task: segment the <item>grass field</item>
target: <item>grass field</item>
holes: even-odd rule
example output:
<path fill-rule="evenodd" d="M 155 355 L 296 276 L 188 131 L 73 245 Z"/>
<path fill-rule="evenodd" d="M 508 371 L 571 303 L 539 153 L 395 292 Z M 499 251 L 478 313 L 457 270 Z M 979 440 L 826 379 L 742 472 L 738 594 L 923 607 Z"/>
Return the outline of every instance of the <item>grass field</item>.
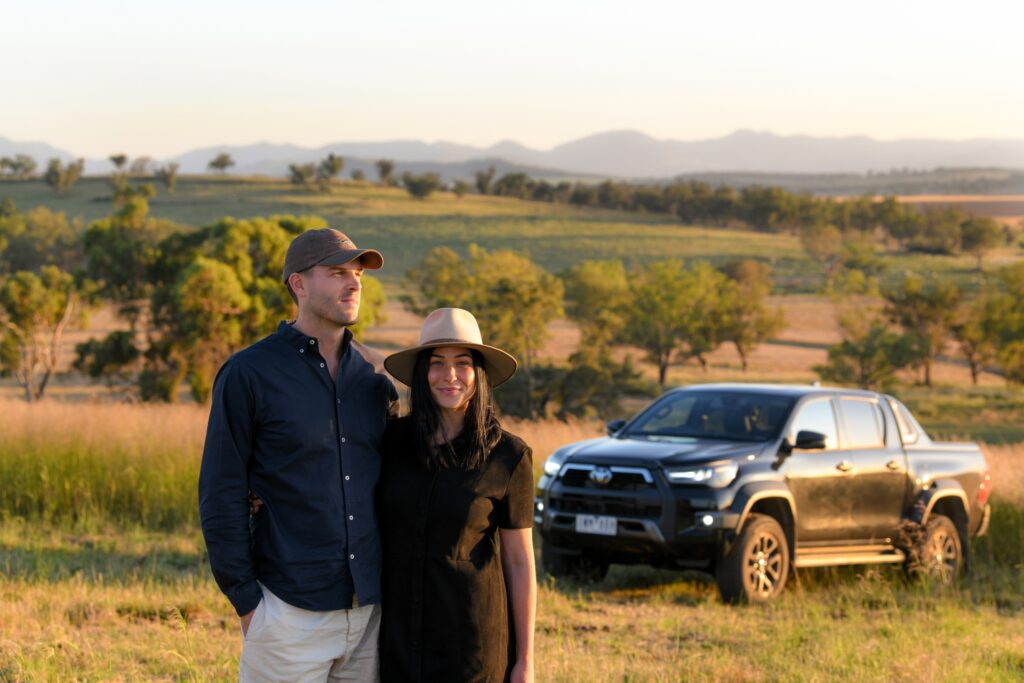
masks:
<path fill-rule="evenodd" d="M 0 409 L 0 587 L 0 681 L 234 681 L 241 641 L 233 612 L 212 581 L 197 527 L 195 485 L 206 415 L 202 407 L 73 404 L 49 401 L 34 406 L 3 400 Z M 537 641 L 539 681 L 864 681 L 1017 680 L 1024 672 L 1024 579 L 1021 550 L 1024 545 L 1024 446 L 1006 445 L 986 449 L 996 479 L 992 533 L 975 545 L 976 572 L 958 588 L 947 590 L 905 582 L 897 569 L 801 571 L 780 602 L 769 606 L 732 607 L 721 604 L 713 584 L 700 575 L 640 568 L 616 567 L 604 582 L 589 587 L 541 578 Z M 513 422 L 508 425 L 536 448 L 535 467 L 559 444 L 601 433 L 593 423 Z"/>
<path fill-rule="evenodd" d="M 49 390 L 53 398 L 31 407 L 19 401 L 11 379 L 0 381 L 0 681 L 234 681 L 240 643 L 235 616 L 211 579 L 197 525 L 196 480 L 206 418 L 205 407 L 129 405 L 115 401 L 124 396 L 71 375 L 59 377 Z M 640 568 L 616 568 L 596 587 L 542 579 L 538 625 L 538 678 L 542 681 L 762 681 L 1019 680 L 1024 677 L 1024 392 L 987 373 L 978 388 L 969 388 L 966 366 L 949 356 L 935 366 L 936 389 L 917 387 L 908 373 L 892 391 L 911 406 L 934 436 L 982 439 L 994 474 L 992 533 L 975 545 L 976 571 L 957 589 L 946 591 L 905 582 L 897 569 L 802 571 L 781 601 L 767 607 L 725 607 L 705 576 Z M 787 328 L 753 354 L 745 373 L 731 347 L 713 353 L 708 373 L 692 365 L 671 367 L 669 385 L 714 381 L 814 381 L 812 366 L 825 360 L 825 347 L 837 339 L 834 307 L 826 297 L 809 294 L 820 282 L 820 273 L 793 236 L 688 227 L 660 217 L 477 196 L 436 195 L 425 202 L 413 201 L 403 190 L 345 184 L 326 195 L 300 192 L 281 180 L 234 178 L 182 178 L 174 195 L 161 191 L 151 204 L 154 215 L 196 226 L 230 215 L 241 218 L 279 213 L 318 213 L 362 243 L 381 248 L 387 259 L 388 323 L 369 332 L 367 341 L 385 351 L 414 343 L 420 322 L 395 302 L 402 274 L 433 245 L 521 249 L 553 272 L 586 258 L 623 258 L 628 264 L 670 256 L 725 261 L 745 257 L 768 259 L 776 270 L 778 295 L 770 303 L 786 310 Z M 0 198 L 11 195 L 22 210 L 41 204 L 90 220 L 109 213 L 110 189 L 106 179 L 84 179 L 67 197 L 56 198 L 43 183 L 0 183 Z M 509 422 L 535 449 L 535 468 L 559 445 L 602 433 L 599 423 Z M 941 273 L 967 283 L 977 277 L 971 257 L 887 256 L 890 278 L 908 270 Z M 575 350 L 579 331 L 565 320 L 555 322 L 543 356 L 561 363 Z M 73 342 L 123 326 L 107 309 L 95 313 L 91 329 L 69 335 L 63 356 L 66 368 Z M 1009 247 L 986 260 L 988 265 L 1018 260 L 1020 251 Z M 650 379 L 655 369 L 637 364 Z"/>
<path fill-rule="evenodd" d="M 778 292 L 813 292 L 821 286 L 823 273 L 807 256 L 794 235 L 684 226 L 670 216 L 574 207 L 566 205 L 469 194 L 457 200 L 452 193 L 439 192 L 424 201 L 411 199 L 404 189 L 382 187 L 368 183 L 340 183 L 328 193 L 301 191 L 281 178 L 188 176 L 181 178 L 173 195 L 159 187 L 157 196 L 150 201 L 151 215 L 191 226 L 207 225 L 225 216 L 240 218 L 278 214 L 318 214 L 347 233 L 359 244 L 378 248 L 385 254 L 386 266 L 379 276 L 393 286 L 432 247 L 444 245 L 462 252 L 473 242 L 489 249 L 509 248 L 525 253 L 553 273 L 586 259 L 621 259 L 629 266 L 663 258 L 706 259 L 718 264 L 749 257 L 770 262 Z M 112 192 L 107 178 L 84 178 L 66 195 L 59 197 L 41 181 L 0 181 L 0 198 L 11 197 L 22 211 L 40 205 L 87 222 L 110 214 Z M 936 273 L 970 286 L 977 276 L 974 257 L 966 255 L 956 257 L 900 254 L 883 256 L 887 279 L 897 278 L 905 271 Z M 979 196 L 950 198 L 1003 217 L 1018 205 L 1004 197 L 995 202 Z M 989 255 L 990 266 L 1019 260 L 1020 249 L 1013 245 Z M 941 198 L 930 196 L 929 202 L 939 206 Z"/>

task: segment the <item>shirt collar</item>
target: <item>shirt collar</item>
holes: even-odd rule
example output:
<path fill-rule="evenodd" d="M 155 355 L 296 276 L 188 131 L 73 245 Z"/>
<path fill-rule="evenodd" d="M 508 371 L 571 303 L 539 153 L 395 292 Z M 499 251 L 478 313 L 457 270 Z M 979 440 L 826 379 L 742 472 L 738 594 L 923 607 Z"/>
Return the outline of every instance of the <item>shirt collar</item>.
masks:
<path fill-rule="evenodd" d="M 318 345 L 318 339 L 306 335 L 293 326 L 295 321 L 280 321 L 277 331 L 277 335 L 282 339 L 291 347 L 296 350 L 304 350 Z M 343 355 L 347 349 L 352 339 L 352 333 L 349 328 L 345 328 L 342 341 L 339 355 Z"/>

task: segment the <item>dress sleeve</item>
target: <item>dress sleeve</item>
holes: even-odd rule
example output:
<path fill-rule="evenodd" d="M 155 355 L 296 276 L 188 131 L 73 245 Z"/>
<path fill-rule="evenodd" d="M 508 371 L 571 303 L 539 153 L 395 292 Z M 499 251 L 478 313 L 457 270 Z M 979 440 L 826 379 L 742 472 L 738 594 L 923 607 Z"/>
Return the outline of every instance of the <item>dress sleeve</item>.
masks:
<path fill-rule="evenodd" d="M 512 529 L 521 529 L 532 528 L 533 524 L 534 490 L 535 492 L 532 462 L 532 450 L 527 447 L 524 451 L 510 477 L 509 485 L 505 495 L 498 503 L 497 507 L 499 528 Z"/>

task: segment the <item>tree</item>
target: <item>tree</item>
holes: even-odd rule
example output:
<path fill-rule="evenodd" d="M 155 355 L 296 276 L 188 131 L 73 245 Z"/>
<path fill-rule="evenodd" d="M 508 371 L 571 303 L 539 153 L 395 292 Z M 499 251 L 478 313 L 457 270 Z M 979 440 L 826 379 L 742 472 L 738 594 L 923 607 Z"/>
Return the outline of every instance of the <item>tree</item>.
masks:
<path fill-rule="evenodd" d="M 532 182 L 526 174 L 522 173 L 511 173 L 502 176 L 493 186 L 493 195 L 513 197 L 523 199 L 528 198 Z"/>
<path fill-rule="evenodd" d="M 811 260 L 821 265 L 828 284 L 832 282 L 842 267 L 844 254 L 842 233 L 834 225 L 807 226 L 800 231 L 800 241 Z"/>
<path fill-rule="evenodd" d="M 0 177 L 8 177 L 21 180 L 25 180 L 34 178 L 37 167 L 36 161 L 30 156 L 25 154 L 16 154 L 13 158 L 7 157 L 0 158 Z"/>
<path fill-rule="evenodd" d="M 342 172 L 345 163 L 344 158 L 333 153 L 329 153 L 328 156 L 321 160 L 316 170 L 316 178 L 322 189 L 325 190 L 329 187 L 331 182 Z"/>
<path fill-rule="evenodd" d="M 112 164 L 114 165 L 116 173 L 123 173 L 128 160 L 128 156 L 122 153 L 117 153 L 108 157 Z"/>
<path fill-rule="evenodd" d="M 437 173 L 427 173 L 420 175 L 414 175 L 407 172 L 402 175 L 402 182 L 408 193 L 415 199 L 425 199 L 439 187 L 441 181 Z"/>
<path fill-rule="evenodd" d="M 931 387 L 931 368 L 935 359 L 942 350 L 954 322 L 961 294 L 955 284 L 942 280 L 927 282 L 917 275 L 908 275 L 899 283 L 885 292 L 887 314 L 891 321 L 899 325 L 908 333 L 912 333 L 917 341 L 917 364 L 924 369 L 924 384 Z"/>
<path fill-rule="evenodd" d="M 305 164 L 290 164 L 288 168 L 289 170 L 289 179 L 292 184 L 303 186 L 307 186 L 311 184 L 317 173 L 317 168 L 312 162 Z"/>
<path fill-rule="evenodd" d="M 19 271 L 0 280 L 0 346 L 4 351 L 0 355 L 0 361 L 5 369 L 13 374 L 24 391 L 26 400 L 30 402 L 42 398 L 58 362 L 58 352 L 66 329 L 78 321 L 79 291 L 71 275 L 54 266 L 43 266 L 38 274 L 28 271 Z"/>
<path fill-rule="evenodd" d="M 52 211 L 44 207 L 38 207 L 23 213 L 14 212 L 10 215 L 0 216 L 0 273 L 11 273 L 17 271 L 37 272 L 45 265 L 55 265 L 69 272 L 80 266 L 83 253 L 79 236 L 81 228 L 80 223 L 68 221 L 64 213 Z"/>
<path fill-rule="evenodd" d="M 893 332 L 880 317 L 867 322 L 867 327 L 850 324 L 841 320 L 840 325 L 844 339 L 838 344 L 828 347 L 828 363 L 814 367 L 815 372 L 825 381 L 847 386 L 852 385 L 866 389 L 881 389 L 892 380 L 893 373 L 911 363 L 915 355 L 914 342 L 910 336 Z"/>
<path fill-rule="evenodd" d="M 394 163 L 392 160 L 384 159 L 379 159 L 376 163 L 378 174 L 381 184 L 386 185 L 390 185 L 392 182 L 392 174 L 394 170 Z"/>
<path fill-rule="evenodd" d="M 149 174 L 152 168 L 154 163 L 152 158 L 148 156 L 140 156 L 133 160 L 132 161 L 129 170 L 130 175 L 139 176 L 145 176 Z"/>
<path fill-rule="evenodd" d="M 80 158 L 77 162 L 69 163 L 66 168 L 59 158 L 52 158 L 49 163 L 44 178 L 45 182 L 59 195 L 62 195 L 71 189 L 81 176 L 84 166 L 84 160 Z"/>
<path fill-rule="evenodd" d="M 216 155 L 208 164 L 208 169 L 224 174 L 228 168 L 235 165 L 235 161 L 229 153 L 221 152 Z"/>
<path fill-rule="evenodd" d="M 780 331 L 784 325 L 783 309 L 766 307 L 765 300 L 771 291 L 771 269 L 769 265 L 748 259 L 726 265 L 723 269 L 730 281 L 723 289 L 720 298 L 718 315 L 722 329 L 721 337 L 723 341 L 732 342 L 740 357 L 743 371 L 747 371 L 749 354 L 758 346 Z"/>
<path fill-rule="evenodd" d="M 1005 243 L 1006 239 L 1004 231 L 994 219 L 987 217 L 972 217 L 961 223 L 961 248 L 966 252 L 976 256 L 977 262 L 977 270 L 982 272 L 984 255 L 991 250 Z"/>
<path fill-rule="evenodd" d="M 658 369 L 658 381 L 661 388 L 666 385 L 668 367 L 675 362 L 696 358 L 703 369 L 707 368 L 706 355 L 719 346 L 724 332 L 720 315 L 721 295 L 727 280 L 725 276 L 705 262 L 699 260 L 687 269 L 680 260 L 656 261 L 633 274 L 630 284 L 631 305 L 626 309 L 626 319 L 622 339 L 648 352 L 648 358 Z"/>
<path fill-rule="evenodd" d="M 452 186 L 452 191 L 456 197 L 456 198 L 461 199 L 468 191 L 470 187 L 468 183 L 463 180 L 459 179 L 455 180 Z"/>
<path fill-rule="evenodd" d="M 156 170 L 156 176 L 165 186 L 169 193 L 173 193 L 177 182 L 180 165 L 174 161 L 161 167 Z"/>
<path fill-rule="evenodd" d="M 350 175 L 353 180 L 357 182 L 361 182 L 365 180 L 365 174 L 363 170 L 359 169 L 353 169 Z"/>
<path fill-rule="evenodd" d="M 496 172 L 493 166 L 485 170 L 479 170 L 474 173 L 476 187 L 479 194 L 485 195 L 490 193 L 491 185 Z"/>
<path fill-rule="evenodd" d="M 583 261 L 571 267 L 561 276 L 564 286 L 567 314 L 581 329 L 581 349 L 592 349 L 599 354 L 607 354 L 610 346 L 620 335 L 625 324 L 625 308 L 629 299 L 630 288 L 625 269 L 620 260 L 597 261 Z"/>
<path fill-rule="evenodd" d="M 969 300 L 961 302 L 957 309 L 955 318 L 951 326 L 951 332 L 969 366 L 972 384 L 977 385 L 979 374 L 986 364 L 995 360 L 997 351 L 998 329 L 1000 321 L 996 316 L 996 311 L 983 293 Z"/>

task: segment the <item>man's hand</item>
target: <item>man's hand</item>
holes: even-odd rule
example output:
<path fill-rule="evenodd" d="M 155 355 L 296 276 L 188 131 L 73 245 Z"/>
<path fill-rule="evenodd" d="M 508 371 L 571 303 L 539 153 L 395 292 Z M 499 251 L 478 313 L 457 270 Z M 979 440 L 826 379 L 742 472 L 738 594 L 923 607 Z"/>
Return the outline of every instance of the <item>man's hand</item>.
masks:
<path fill-rule="evenodd" d="M 255 612 L 255 609 L 245 615 L 241 616 L 240 619 L 241 629 L 244 637 L 246 636 L 252 619 Z"/>

